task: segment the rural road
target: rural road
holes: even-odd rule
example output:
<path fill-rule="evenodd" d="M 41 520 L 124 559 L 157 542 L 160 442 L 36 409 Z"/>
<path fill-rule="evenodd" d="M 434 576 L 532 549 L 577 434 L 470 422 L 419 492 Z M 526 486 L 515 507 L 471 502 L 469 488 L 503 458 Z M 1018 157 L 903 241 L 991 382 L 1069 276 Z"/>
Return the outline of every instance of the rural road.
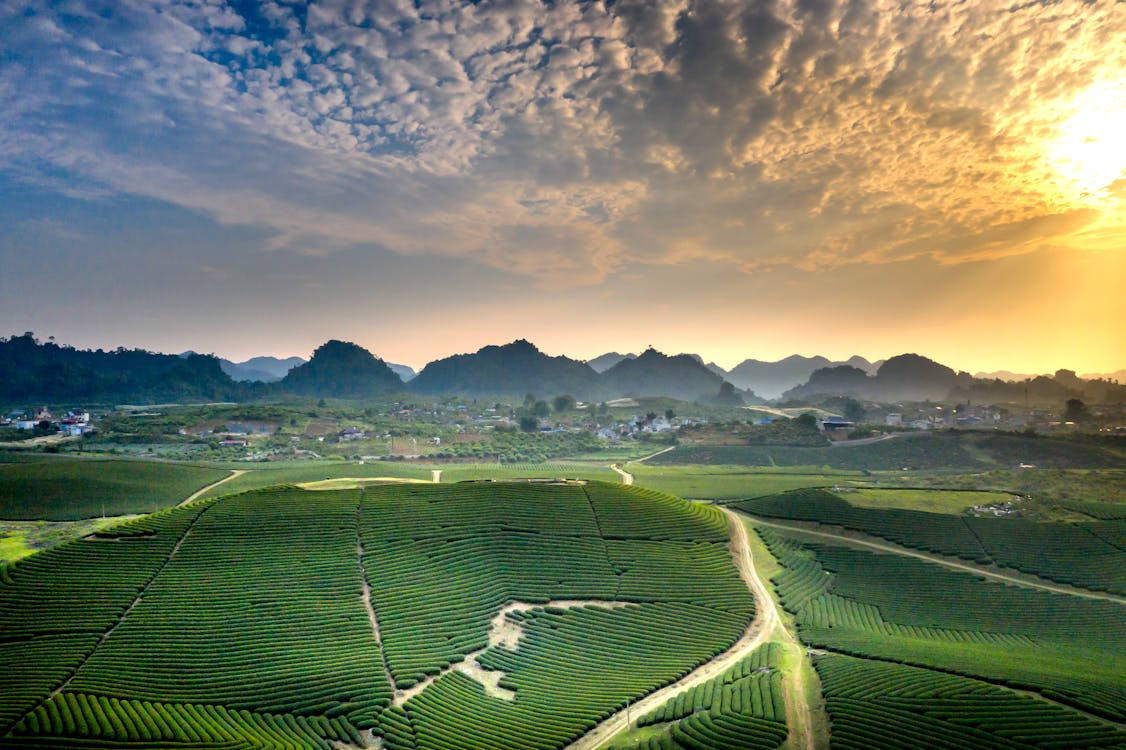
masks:
<path fill-rule="evenodd" d="M 1110 601 L 1126 605 L 1126 598 L 1111 594 L 1091 591 L 1012 576 L 987 570 L 980 567 L 909 549 L 890 542 L 878 542 L 846 536 L 842 534 L 808 529 L 783 523 L 768 521 L 758 517 L 749 516 L 757 525 L 827 539 L 837 543 L 915 558 L 985 578 L 996 580 L 1008 584 L 1085 598 Z"/>
<path fill-rule="evenodd" d="M 896 432 L 874 437 L 855 440 L 831 441 L 830 448 L 845 448 L 862 446 L 898 438 L 908 435 L 919 434 L 910 432 Z"/>
<path fill-rule="evenodd" d="M 566 750 L 593 750 L 629 728 L 628 719 L 641 716 L 655 709 L 681 693 L 718 676 L 766 642 L 780 629 L 784 630 L 778 611 L 768 590 L 755 571 L 746 528 L 739 516 L 733 512 L 723 509 L 728 516 L 731 529 L 731 552 L 741 575 L 754 595 L 756 603 L 756 616 L 742 636 L 729 650 L 706 663 L 676 682 L 649 694 L 624 710 L 614 714 L 597 725 L 589 732 L 568 746 Z M 811 733 L 806 730 L 805 735 L 811 739 L 804 746 L 812 750 Z M 811 725 L 806 707 L 805 727 Z M 801 724 L 801 718 L 795 715 L 795 726 Z M 794 689 L 801 695 L 800 683 Z M 796 705 L 797 713 L 801 713 L 801 705 Z"/>
<path fill-rule="evenodd" d="M 210 490 L 236 477 L 248 472 L 248 470 L 231 470 L 231 474 L 200 489 L 178 504 L 182 506 L 186 505 L 197 499 Z"/>
<path fill-rule="evenodd" d="M 614 471 L 619 474 L 624 485 L 632 485 L 634 480 L 634 476 L 620 468 L 617 464 L 611 464 L 610 468 Z"/>

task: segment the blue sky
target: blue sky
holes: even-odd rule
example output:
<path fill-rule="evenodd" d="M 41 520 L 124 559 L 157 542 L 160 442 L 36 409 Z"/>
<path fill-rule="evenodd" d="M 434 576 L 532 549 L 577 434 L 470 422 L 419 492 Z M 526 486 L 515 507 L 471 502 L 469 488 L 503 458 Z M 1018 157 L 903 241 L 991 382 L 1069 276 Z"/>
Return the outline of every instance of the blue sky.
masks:
<path fill-rule="evenodd" d="M 968 369 L 1116 371 L 1126 359 L 1126 241 L 1126 153 L 1107 133 L 1108 123 L 1126 122 L 1126 7 L 1121 3 L 896 3 L 873 0 L 658 2 L 120 2 L 5 0 L 0 5 L 0 312 L 9 334 L 29 330 L 76 345 L 212 351 L 237 359 L 258 354 L 305 354 L 327 338 L 350 338 L 389 359 L 419 365 L 435 357 L 526 336 L 551 352 L 589 358 L 609 349 L 695 351 L 722 364 L 799 352 L 879 357 L 914 350 Z"/>

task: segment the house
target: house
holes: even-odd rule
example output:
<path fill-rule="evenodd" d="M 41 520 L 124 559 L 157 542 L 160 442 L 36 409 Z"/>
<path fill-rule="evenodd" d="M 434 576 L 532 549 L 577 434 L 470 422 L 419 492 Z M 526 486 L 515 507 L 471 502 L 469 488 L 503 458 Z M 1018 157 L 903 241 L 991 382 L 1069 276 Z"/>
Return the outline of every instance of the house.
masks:
<path fill-rule="evenodd" d="M 823 432 L 833 432 L 851 430 L 855 425 L 853 422 L 837 416 L 830 416 L 821 420 L 820 427 Z"/>
<path fill-rule="evenodd" d="M 888 413 L 885 418 L 885 424 L 888 426 L 902 426 L 903 422 L 902 413 Z"/>

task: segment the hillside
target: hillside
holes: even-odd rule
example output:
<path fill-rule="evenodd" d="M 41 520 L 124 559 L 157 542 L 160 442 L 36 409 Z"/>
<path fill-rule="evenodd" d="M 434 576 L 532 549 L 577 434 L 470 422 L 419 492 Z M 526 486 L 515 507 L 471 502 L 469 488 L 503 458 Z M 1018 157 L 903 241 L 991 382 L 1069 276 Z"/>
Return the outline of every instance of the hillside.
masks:
<path fill-rule="evenodd" d="M 221 367 L 233 380 L 247 382 L 257 381 L 266 383 L 281 380 L 293 368 L 307 362 L 303 358 L 294 356 L 284 359 L 268 356 L 258 356 L 238 363 L 225 359 L 220 360 Z"/>
<path fill-rule="evenodd" d="M 429 363 L 410 383 L 410 389 L 419 393 L 433 395 L 448 393 L 501 395 L 520 395 L 532 393 L 542 396 L 569 394 L 579 398 L 592 398 L 598 390 L 598 375 L 589 365 L 564 356 L 550 357 L 526 340 L 521 339 L 502 346 L 487 346 L 474 353 L 455 355 Z"/>
<path fill-rule="evenodd" d="M 747 359 L 728 371 L 726 378 L 739 388 L 752 390 L 763 398 L 778 398 L 787 390 L 805 383 L 816 370 L 833 366 L 844 365 L 861 370 L 865 375 L 874 372 L 880 363 L 872 363 L 860 356 L 854 356 L 843 362 L 833 362 L 822 356 L 806 357 L 799 355 L 794 355 L 775 362 Z"/>
<path fill-rule="evenodd" d="M 82 350 L 57 345 L 53 342 L 39 342 L 30 333 L 0 340 L 0 402 L 14 403 L 38 401 L 57 402 L 89 401 L 147 403 L 178 401 L 207 401 L 244 399 L 255 392 L 231 379 L 222 369 L 217 357 L 192 353 L 185 357 L 150 352 L 138 349 Z"/>
<path fill-rule="evenodd" d="M 335 340 L 330 340 L 316 350 L 310 361 L 291 370 L 279 384 L 280 388 L 299 395 L 345 398 L 371 396 L 401 389 L 404 383 L 388 366 L 384 361 L 375 357 L 368 351 L 352 343 Z"/>
<path fill-rule="evenodd" d="M 710 370 L 693 356 L 686 354 L 669 356 L 650 348 L 635 359 L 624 359 L 602 374 L 602 385 L 604 393 L 611 397 L 621 397 L 666 396 L 688 401 L 707 400 L 717 395 L 723 382 L 723 378 Z"/>

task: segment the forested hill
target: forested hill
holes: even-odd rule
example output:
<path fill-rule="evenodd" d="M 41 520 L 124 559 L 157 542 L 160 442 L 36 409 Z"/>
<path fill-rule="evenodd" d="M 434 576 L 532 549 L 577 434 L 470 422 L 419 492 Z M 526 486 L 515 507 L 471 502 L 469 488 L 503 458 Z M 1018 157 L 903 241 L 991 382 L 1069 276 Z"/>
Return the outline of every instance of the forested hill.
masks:
<path fill-rule="evenodd" d="M 221 368 L 219 359 L 213 356 L 194 354 L 185 357 L 155 353 L 139 349 L 81 350 L 48 342 L 38 342 L 31 333 L 0 340 L 0 402 L 8 403 L 85 401 L 145 403 L 199 401 L 243 400 L 256 394 L 257 388 L 233 381 Z"/>
<path fill-rule="evenodd" d="M 551 357 L 543 353 L 531 343 L 523 339 L 501 346 L 487 346 L 472 354 L 459 354 L 429 363 L 410 383 L 410 388 L 418 393 L 429 394 L 451 393 L 496 395 L 533 393 L 548 395 L 569 394 L 585 400 L 594 397 L 599 391 L 599 376 L 589 365 L 563 356 Z"/>
<path fill-rule="evenodd" d="M 280 389 L 301 395 L 345 398 L 366 397 L 402 389 L 404 381 L 382 360 L 377 358 L 365 349 L 353 343 L 336 340 L 330 340 L 318 348 L 309 361 L 291 369 L 278 385 Z"/>

